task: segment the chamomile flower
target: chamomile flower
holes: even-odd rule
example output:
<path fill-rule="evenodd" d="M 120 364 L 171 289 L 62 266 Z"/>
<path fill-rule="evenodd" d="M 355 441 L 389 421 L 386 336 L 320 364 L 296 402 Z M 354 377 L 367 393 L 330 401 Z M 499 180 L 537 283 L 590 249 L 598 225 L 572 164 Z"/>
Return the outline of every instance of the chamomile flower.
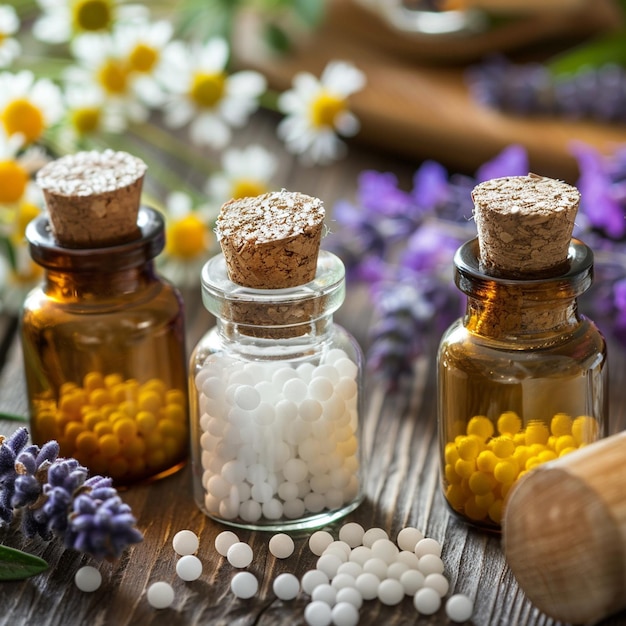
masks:
<path fill-rule="evenodd" d="M 19 31 L 20 21 L 13 6 L 9 5 L 0 5 L 0 67 L 7 67 L 18 57 L 21 51 L 21 45 L 13 36 Z"/>
<path fill-rule="evenodd" d="M 272 178 L 276 172 L 278 163 L 276 157 L 260 145 L 252 145 L 242 149 L 231 148 L 225 151 L 222 156 L 222 171 L 215 174 L 208 181 L 206 191 L 215 203 L 220 205 L 229 199 L 260 195 L 270 191 Z"/>
<path fill-rule="evenodd" d="M 30 144 L 39 141 L 47 129 L 61 118 L 63 111 L 63 107 L 61 91 L 53 82 L 46 78 L 36 79 L 32 71 L 24 70 L 15 74 L 8 72 L 0 72 L 0 123 L 3 127 L 7 135 L 21 134 L 26 144 Z"/>
<path fill-rule="evenodd" d="M 208 257 L 212 238 L 210 228 L 211 212 L 208 206 L 202 206 L 194 207 L 190 196 L 181 192 L 174 192 L 167 197 L 165 210 L 166 220 L 166 246 L 164 252 L 159 258 L 159 268 L 163 275 L 179 287 L 189 287 L 197 285 L 202 266 Z"/>
<path fill-rule="evenodd" d="M 358 132 L 360 125 L 358 119 L 348 108 L 348 97 L 363 88 L 366 80 L 364 74 L 349 62 L 333 61 L 326 66 L 319 80 L 312 73 L 304 72 L 297 73 L 293 80 L 293 88 L 281 94 L 278 101 L 278 108 L 287 115 L 278 126 L 278 134 L 290 152 L 300 155 L 304 162 L 327 164 L 342 156 L 346 149 L 345 143 L 337 135 L 352 136 Z"/>
<path fill-rule="evenodd" d="M 68 68 L 64 74 L 64 78 L 68 87 L 74 86 L 81 87 L 88 85 L 97 87 L 104 95 L 106 106 L 112 106 L 116 112 L 121 112 L 126 119 L 136 122 L 143 122 L 148 118 L 149 110 L 145 103 L 140 100 L 133 89 L 131 70 L 126 59 L 116 47 L 116 43 L 110 35 L 83 35 L 75 39 L 72 43 L 72 48 L 77 64 Z"/>
<path fill-rule="evenodd" d="M 114 47 L 126 61 L 133 90 L 141 100 L 151 107 L 159 106 L 163 103 L 164 93 L 161 83 L 157 78 L 163 62 L 163 52 L 173 35 L 173 28 L 170 22 L 162 20 L 154 22 L 142 21 L 135 23 L 123 23 L 116 27 L 112 35 Z"/>
<path fill-rule="evenodd" d="M 164 107 L 164 119 L 167 126 L 179 128 L 189 124 L 190 138 L 196 145 L 207 145 L 219 149 L 227 145 L 231 137 L 231 127 L 241 127 L 258 107 L 258 98 L 266 87 L 266 80 L 260 73 L 253 71 L 240 71 L 229 75 L 227 71 L 228 45 L 224 39 L 214 38 L 204 45 L 187 45 L 178 41 L 169 45 L 164 54 L 164 69 L 161 76 L 169 95 Z"/>
<path fill-rule="evenodd" d="M 76 36 L 87 33 L 106 33 L 111 32 L 113 25 L 120 21 L 127 21 L 147 16 L 148 9 L 140 5 L 128 5 L 119 0 L 37 0 L 43 13 L 33 25 L 33 33 L 36 38 L 47 43 L 63 43 L 71 40 Z"/>

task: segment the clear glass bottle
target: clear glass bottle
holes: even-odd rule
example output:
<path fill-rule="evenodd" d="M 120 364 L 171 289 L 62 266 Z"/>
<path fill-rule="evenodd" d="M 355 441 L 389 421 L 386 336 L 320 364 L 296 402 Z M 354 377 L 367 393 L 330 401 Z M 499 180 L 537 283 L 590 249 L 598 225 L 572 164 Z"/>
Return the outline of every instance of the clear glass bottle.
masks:
<path fill-rule="evenodd" d="M 447 330 L 441 340 L 438 356 L 438 411 L 442 485 L 446 501 L 454 512 L 471 524 L 487 529 L 499 530 L 506 495 L 517 479 L 537 465 L 568 453 L 607 434 L 608 405 L 606 343 L 594 323 L 579 313 L 577 299 L 592 283 L 593 254 L 585 244 L 576 240 L 570 242 L 567 269 L 555 276 L 529 280 L 504 279 L 485 274 L 480 268 L 478 239 L 474 239 L 461 246 L 455 255 L 456 285 L 467 297 L 466 314 Z"/>
<path fill-rule="evenodd" d="M 59 246 L 51 233 L 47 216 L 42 215 L 29 224 L 26 232 L 32 259 L 44 268 L 44 282 L 29 294 L 23 307 L 21 333 L 33 439 L 39 445 L 51 439 L 58 440 L 62 456 L 76 458 L 94 473 L 112 477 L 117 486 L 165 476 L 182 467 L 188 454 L 188 402 L 183 307 L 178 290 L 155 274 L 153 260 L 164 246 L 164 221 L 157 211 L 142 206 L 138 218 L 139 238 L 123 244 L 97 248 L 67 248 Z"/>
<path fill-rule="evenodd" d="M 192 459 L 194 496 L 202 512 L 221 522 L 238 527 L 267 530 L 312 528 L 327 524 L 357 507 L 363 496 L 363 470 L 360 420 L 361 412 L 363 355 L 356 341 L 347 331 L 333 322 L 333 315 L 345 298 L 344 265 L 331 253 L 320 251 L 315 279 L 305 285 L 284 289 L 251 289 L 229 281 L 223 254 L 210 259 L 202 270 L 202 290 L 205 307 L 216 317 L 216 325 L 198 342 L 190 361 L 190 398 L 192 421 Z"/>

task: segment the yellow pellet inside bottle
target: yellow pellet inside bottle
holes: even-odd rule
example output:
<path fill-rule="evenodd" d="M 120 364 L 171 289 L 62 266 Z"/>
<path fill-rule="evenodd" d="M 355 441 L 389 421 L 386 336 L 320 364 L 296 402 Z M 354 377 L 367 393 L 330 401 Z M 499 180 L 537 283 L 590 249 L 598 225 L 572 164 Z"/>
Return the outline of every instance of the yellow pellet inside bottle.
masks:
<path fill-rule="evenodd" d="M 464 433 L 445 443 L 443 475 L 445 497 L 452 508 L 472 521 L 486 525 L 500 526 L 507 494 L 515 482 L 527 472 L 540 465 L 570 453 L 598 439 L 600 435 L 598 422 L 594 417 L 583 415 L 573 418 L 565 413 L 555 413 L 548 426 L 541 420 L 529 420 L 524 426 L 521 418 L 513 410 L 501 413 L 495 422 L 483 415 L 474 416 L 468 422 Z"/>
<path fill-rule="evenodd" d="M 134 378 L 124 379 L 120 374 L 111 373 L 106 375 L 92 370 L 83 377 L 82 385 L 67 382 L 60 386 L 58 400 L 39 403 L 33 416 L 38 438 L 44 440 L 58 440 L 62 456 L 75 458 L 90 469 L 92 473 L 109 476 L 119 485 L 157 477 L 176 470 L 186 457 L 188 437 L 186 395 L 182 390 L 169 388 L 163 380 L 154 378 L 141 383 Z"/>

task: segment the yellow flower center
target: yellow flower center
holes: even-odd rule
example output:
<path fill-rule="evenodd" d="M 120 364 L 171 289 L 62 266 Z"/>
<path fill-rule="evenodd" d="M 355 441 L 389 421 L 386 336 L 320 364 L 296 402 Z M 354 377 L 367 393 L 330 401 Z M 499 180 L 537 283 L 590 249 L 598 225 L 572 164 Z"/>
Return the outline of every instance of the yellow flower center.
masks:
<path fill-rule="evenodd" d="M 232 195 L 233 199 L 238 199 L 248 197 L 254 197 L 266 193 L 268 190 L 267 186 L 262 182 L 248 179 L 235 180 L 232 189 Z"/>
<path fill-rule="evenodd" d="M 186 259 L 190 259 L 196 257 L 206 250 L 206 226 L 197 215 L 191 213 L 180 219 L 171 223 L 168 227 L 167 231 L 166 246 L 166 252 L 171 256 Z"/>
<path fill-rule="evenodd" d="M 117 59 L 107 59 L 97 73 L 97 78 L 99 82 L 108 94 L 115 95 L 120 95 L 126 92 L 128 84 L 128 69 L 124 63 Z"/>
<path fill-rule="evenodd" d="M 131 52 L 129 56 L 129 63 L 131 70 L 143 73 L 149 73 L 155 65 L 159 56 L 158 51 L 153 48 L 142 43 L 139 43 Z"/>
<path fill-rule="evenodd" d="M 311 105 L 310 118 L 313 126 L 318 129 L 326 127 L 334 127 L 337 116 L 347 109 L 346 100 L 323 90 Z"/>
<path fill-rule="evenodd" d="M 100 124 L 101 112 L 98 107 L 84 107 L 72 111 L 70 117 L 72 125 L 78 134 L 85 135 L 92 133 L 98 130 Z"/>
<path fill-rule="evenodd" d="M 39 215 L 40 209 L 32 203 L 28 202 L 24 202 L 19 204 L 15 220 L 15 228 L 12 234 L 12 238 L 15 243 L 18 244 L 24 241 L 26 227 L 33 219 Z"/>
<path fill-rule="evenodd" d="M 25 192 L 29 177 L 27 172 L 20 164 L 13 160 L 0 161 L 0 203 L 13 203 L 18 202 Z"/>
<path fill-rule="evenodd" d="M 12 135 L 20 132 L 24 137 L 27 143 L 31 143 L 39 139 L 43 133 L 44 129 L 44 118 L 41 110 L 25 98 L 20 98 L 10 102 L 1 113 L 0 118 L 4 126 L 7 135 Z"/>
<path fill-rule="evenodd" d="M 112 1 L 104 0 L 75 0 L 73 7 L 73 12 L 72 19 L 75 31 L 89 31 L 93 32 L 105 30 L 109 30 L 113 20 Z"/>
<path fill-rule="evenodd" d="M 194 77 L 190 93 L 191 98 L 201 107 L 210 108 L 220 101 L 223 96 L 224 92 L 226 76 L 224 73 L 211 74 L 197 73 Z"/>

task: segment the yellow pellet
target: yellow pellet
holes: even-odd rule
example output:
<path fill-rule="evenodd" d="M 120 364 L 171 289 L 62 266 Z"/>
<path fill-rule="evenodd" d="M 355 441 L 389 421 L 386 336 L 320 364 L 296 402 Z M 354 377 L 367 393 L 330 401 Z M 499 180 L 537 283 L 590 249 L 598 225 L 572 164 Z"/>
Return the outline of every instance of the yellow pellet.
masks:
<path fill-rule="evenodd" d="M 493 491 L 490 491 L 489 493 L 482 495 L 475 495 L 475 501 L 478 507 L 487 511 L 488 511 L 492 504 L 495 502 L 496 498 Z"/>
<path fill-rule="evenodd" d="M 108 421 L 103 421 L 99 422 L 94 426 L 93 430 L 95 434 L 99 437 L 109 434 L 113 432 L 111 423 L 107 420 Z"/>
<path fill-rule="evenodd" d="M 501 414 L 497 421 L 497 426 L 498 432 L 502 435 L 506 435 L 513 436 L 520 431 L 522 424 L 520 417 L 513 411 L 506 411 Z"/>
<path fill-rule="evenodd" d="M 104 386 L 104 379 L 101 373 L 96 371 L 94 371 L 86 374 L 83 379 L 83 387 L 89 392 Z"/>
<path fill-rule="evenodd" d="M 466 495 L 460 485 L 456 484 L 452 484 L 447 487 L 446 492 L 446 499 L 454 509 L 458 510 L 462 510 L 464 503 L 466 499 Z"/>
<path fill-rule="evenodd" d="M 146 463 L 149 468 L 155 469 L 159 469 L 163 468 L 166 460 L 166 456 L 164 451 L 163 451 L 162 447 L 151 449 L 145 456 Z"/>
<path fill-rule="evenodd" d="M 89 430 L 85 430 L 77 435 L 75 444 L 78 451 L 83 454 L 90 455 L 98 451 L 99 447 L 99 441 L 97 435 L 93 432 Z"/>
<path fill-rule="evenodd" d="M 178 422 L 186 422 L 187 416 L 183 406 L 176 404 L 171 403 L 167 405 L 161 410 L 161 414 L 163 418 Z"/>
<path fill-rule="evenodd" d="M 152 412 L 148 411 L 141 411 L 137 413 L 135 420 L 137 425 L 138 431 L 144 435 L 147 435 L 155 429 L 157 424 L 157 420 L 155 416 Z"/>
<path fill-rule="evenodd" d="M 525 470 L 530 470 L 539 465 L 542 463 L 540 457 L 538 456 L 532 456 L 532 457 L 528 459 L 525 465 Z"/>
<path fill-rule="evenodd" d="M 572 434 L 578 446 L 595 441 L 598 437 L 598 422 L 593 417 L 587 416 L 577 416 L 572 424 Z"/>
<path fill-rule="evenodd" d="M 123 379 L 121 375 L 117 373 L 112 373 L 114 374 L 109 374 L 105 376 L 103 381 L 105 386 L 110 389 L 122 383 Z"/>
<path fill-rule="evenodd" d="M 511 459 L 503 460 L 497 463 L 496 467 L 494 469 L 494 478 L 500 483 L 509 484 L 514 482 L 519 472 L 518 466 L 515 460 L 512 457 Z"/>
<path fill-rule="evenodd" d="M 488 512 L 489 517 L 495 524 L 500 524 L 502 520 L 503 510 L 503 499 L 498 499 L 489 507 Z"/>
<path fill-rule="evenodd" d="M 112 434 L 106 434 L 99 438 L 99 445 L 101 453 L 104 457 L 109 458 L 113 457 L 120 453 L 121 446 L 119 440 L 116 435 Z"/>
<path fill-rule="evenodd" d="M 545 450 L 539 454 L 538 457 L 542 463 L 548 462 L 556 459 L 557 455 L 554 451 L 550 450 Z"/>
<path fill-rule="evenodd" d="M 447 463 L 444 468 L 444 476 L 447 483 L 452 484 L 460 484 L 463 478 L 458 474 L 456 472 L 453 464 Z"/>
<path fill-rule="evenodd" d="M 129 417 L 135 417 L 138 411 L 138 408 L 136 402 L 132 400 L 125 400 L 120 402 L 118 406 L 119 410 L 125 414 Z"/>
<path fill-rule="evenodd" d="M 568 414 L 564 413 L 557 413 L 552 419 L 550 425 L 550 431 L 554 436 L 558 437 L 566 435 L 570 435 L 572 431 L 572 418 Z"/>
<path fill-rule="evenodd" d="M 67 424 L 64 433 L 64 437 L 68 444 L 74 446 L 77 438 L 81 433 L 85 431 L 85 427 L 82 422 L 78 422 L 74 421 Z"/>
<path fill-rule="evenodd" d="M 124 442 L 123 453 L 127 459 L 131 459 L 135 457 L 141 456 L 145 453 L 146 447 L 145 441 L 140 436 L 135 436 L 130 438 Z"/>
<path fill-rule="evenodd" d="M 179 437 L 185 433 L 185 429 L 183 425 L 178 422 L 171 420 L 167 419 L 163 419 L 158 422 L 157 428 L 160 433 L 164 436 L 175 437 Z"/>
<path fill-rule="evenodd" d="M 61 397 L 67 395 L 73 391 L 74 390 L 78 388 L 78 384 L 71 382 L 66 382 L 61 385 L 59 389 L 59 393 Z"/>
<path fill-rule="evenodd" d="M 155 391 L 159 396 L 163 396 L 167 390 L 165 383 L 160 379 L 155 378 L 149 380 L 140 387 L 140 394 L 144 391 Z"/>
<path fill-rule="evenodd" d="M 511 457 L 515 449 L 515 444 L 512 438 L 505 436 L 501 436 L 491 439 L 488 445 L 495 455 L 501 459 Z"/>
<path fill-rule="evenodd" d="M 466 516 L 470 519 L 474 521 L 480 521 L 484 519 L 487 515 L 487 511 L 488 509 L 480 507 L 476 502 L 474 498 L 471 498 L 465 501 L 464 508 L 464 512 Z"/>
<path fill-rule="evenodd" d="M 559 458 L 571 453 L 575 451 L 579 448 L 575 447 L 566 447 L 559 451 Z"/>
<path fill-rule="evenodd" d="M 123 415 L 122 419 L 117 420 L 113 425 L 113 433 L 124 443 L 133 438 L 134 438 L 137 433 L 137 423 L 132 419 Z"/>
<path fill-rule="evenodd" d="M 170 389 L 165 392 L 165 403 L 169 405 L 178 405 L 182 407 L 186 404 L 186 396 L 184 392 L 178 389 Z"/>
<path fill-rule="evenodd" d="M 467 426 L 467 434 L 478 436 L 483 442 L 490 438 L 494 433 L 494 426 L 491 420 L 485 416 L 479 415 L 471 418 Z"/>
<path fill-rule="evenodd" d="M 479 470 L 483 472 L 493 472 L 494 468 L 498 461 L 498 457 L 490 450 L 483 450 L 478 456 L 476 461 L 476 465 Z"/>
<path fill-rule="evenodd" d="M 455 471 L 463 478 L 470 478 L 475 469 L 475 461 L 466 461 L 462 459 L 458 459 L 455 464 Z"/>
<path fill-rule="evenodd" d="M 453 465 L 460 458 L 458 450 L 456 443 L 450 442 L 446 444 L 444 451 L 444 458 L 446 463 Z"/>
<path fill-rule="evenodd" d="M 526 445 L 539 444 L 546 445 L 550 434 L 548 428 L 542 421 L 536 420 L 531 420 L 526 427 Z"/>
<path fill-rule="evenodd" d="M 137 402 L 139 410 L 144 411 L 150 411 L 154 413 L 158 413 L 158 410 L 161 408 L 162 404 L 160 395 L 156 392 L 152 390 L 146 390 L 139 393 Z"/>
<path fill-rule="evenodd" d="M 480 451 L 480 447 L 478 442 L 474 439 L 469 437 L 464 437 L 457 445 L 459 457 L 465 461 L 473 461 L 478 455 Z"/>
<path fill-rule="evenodd" d="M 469 487 L 473 494 L 478 495 L 484 495 L 491 492 L 495 486 L 495 480 L 492 475 L 478 471 L 472 473 L 469 479 Z"/>

